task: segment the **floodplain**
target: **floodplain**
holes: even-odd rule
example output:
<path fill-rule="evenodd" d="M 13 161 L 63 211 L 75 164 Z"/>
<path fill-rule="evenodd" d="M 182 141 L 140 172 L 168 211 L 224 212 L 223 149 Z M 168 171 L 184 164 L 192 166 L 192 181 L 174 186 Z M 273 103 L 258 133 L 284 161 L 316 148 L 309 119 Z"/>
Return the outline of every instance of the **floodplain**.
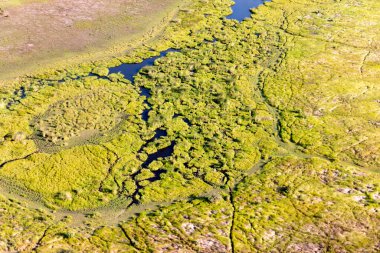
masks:
<path fill-rule="evenodd" d="M 236 19 L 232 0 L 197 0 L 179 10 L 156 38 L 125 53 L 70 65 L 62 68 L 42 69 L 36 74 L 24 76 L 0 86 L 1 103 L 0 144 L 0 212 L 1 218 L 0 251 L 34 252 L 378 252 L 380 240 L 378 230 L 380 224 L 379 115 L 380 34 L 380 4 L 377 0 L 267 1 L 252 1 L 253 10 Z"/>

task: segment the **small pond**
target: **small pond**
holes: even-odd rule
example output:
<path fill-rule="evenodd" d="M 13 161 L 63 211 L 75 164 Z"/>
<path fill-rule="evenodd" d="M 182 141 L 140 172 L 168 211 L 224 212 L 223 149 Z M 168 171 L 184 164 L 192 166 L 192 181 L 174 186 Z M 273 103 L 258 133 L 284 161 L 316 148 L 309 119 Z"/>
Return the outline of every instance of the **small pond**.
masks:
<path fill-rule="evenodd" d="M 231 15 L 227 16 L 227 19 L 234 19 L 239 21 L 240 22 L 247 18 L 250 18 L 252 13 L 251 14 L 251 9 L 257 8 L 259 6 L 270 0 L 234 0 L 235 4 L 231 7 L 233 12 Z"/>

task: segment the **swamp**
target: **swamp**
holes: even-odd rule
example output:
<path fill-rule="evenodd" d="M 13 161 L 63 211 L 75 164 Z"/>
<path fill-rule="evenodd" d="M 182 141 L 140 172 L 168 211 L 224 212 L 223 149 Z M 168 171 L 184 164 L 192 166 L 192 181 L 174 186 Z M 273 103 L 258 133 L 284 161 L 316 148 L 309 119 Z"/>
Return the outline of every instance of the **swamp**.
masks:
<path fill-rule="evenodd" d="M 10 1 L 0 2 L 0 35 L 0 234 L 0 252 L 276 252 L 380 252 L 380 246 L 380 50 L 380 0 L 244 0 L 142 1 L 120 0 L 109 3 L 103 0 L 59 1 Z M 60 27 L 70 19 L 69 27 Z"/>

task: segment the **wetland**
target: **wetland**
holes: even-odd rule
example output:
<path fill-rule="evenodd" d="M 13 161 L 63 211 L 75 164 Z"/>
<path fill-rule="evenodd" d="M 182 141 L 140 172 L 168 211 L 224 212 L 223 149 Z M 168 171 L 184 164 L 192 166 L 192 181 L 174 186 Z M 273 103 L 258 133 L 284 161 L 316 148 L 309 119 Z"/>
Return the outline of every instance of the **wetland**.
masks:
<path fill-rule="evenodd" d="M 0 238 L 0 250 L 30 252 L 264 252 L 270 251 L 295 252 L 378 252 L 379 239 L 377 231 L 380 224 L 379 129 L 378 77 L 380 60 L 379 54 L 380 5 L 377 0 L 359 1 L 287 1 L 283 0 L 259 1 L 200 0 L 179 8 L 154 39 L 111 57 L 99 58 L 60 68 L 46 69 L 0 85 L 0 179 L 0 215 L 2 219 Z"/>

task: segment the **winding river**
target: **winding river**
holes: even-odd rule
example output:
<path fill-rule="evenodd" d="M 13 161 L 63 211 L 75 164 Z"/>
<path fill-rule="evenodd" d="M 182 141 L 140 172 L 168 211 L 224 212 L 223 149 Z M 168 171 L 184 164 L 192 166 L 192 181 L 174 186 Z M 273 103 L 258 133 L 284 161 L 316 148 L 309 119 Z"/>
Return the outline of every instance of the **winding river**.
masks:
<path fill-rule="evenodd" d="M 133 83 L 135 77 L 143 68 L 148 66 L 152 66 L 157 59 L 164 57 L 171 52 L 180 52 L 180 50 L 170 48 L 162 52 L 157 56 L 152 57 L 144 60 L 140 63 L 126 64 L 122 64 L 118 66 L 110 68 L 109 71 L 110 74 L 115 73 L 120 73 L 124 75 L 124 77 Z M 231 7 L 232 9 L 232 14 L 226 17 L 228 19 L 234 19 L 240 22 L 247 18 L 250 18 L 252 14 L 251 10 L 271 0 L 235 0 L 235 4 Z M 173 142 L 169 147 L 159 150 L 155 153 L 148 156 L 147 160 L 142 165 L 143 168 L 149 165 L 151 162 L 160 158 L 163 158 L 171 156 L 175 143 Z M 141 90 L 140 95 L 145 97 L 145 104 L 149 107 L 143 111 L 142 115 L 142 119 L 147 122 L 149 118 L 149 113 L 151 109 L 151 105 L 146 101 L 151 95 L 149 89 L 142 87 L 139 89 Z M 155 141 L 156 139 L 166 135 L 166 131 L 162 130 L 156 130 L 156 132 L 159 131 L 163 134 L 157 135 L 152 139 L 147 142 L 149 143 Z M 188 119 L 184 119 L 186 123 L 191 124 Z"/>
<path fill-rule="evenodd" d="M 109 69 L 110 73 L 120 73 L 124 75 L 124 77 L 134 83 L 134 76 L 139 73 L 141 69 L 147 66 L 152 66 L 157 59 L 164 57 L 171 52 L 179 52 L 179 50 L 171 48 L 161 52 L 158 56 L 153 57 L 146 59 L 140 63 L 126 64 L 122 64 L 118 66 Z M 250 18 L 252 14 L 251 10 L 271 0 L 234 0 L 235 4 L 231 7 L 232 9 L 232 14 L 226 17 L 228 19 L 234 19 L 240 22 L 247 18 Z M 144 96 L 150 95 L 145 92 L 145 93 L 140 94 Z"/>
<path fill-rule="evenodd" d="M 147 209 L 154 208 L 160 205 L 171 204 L 169 203 L 149 203 L 151 204 L 137 205 L 127 210 L 124 205 L 117 208 L 102 207 L 95 210 L 77 211 L 60 210 L 55 213 L 56 220 L 68 215 L 74 217 L 75 222 L 71 225 L 77 225 L 88 219 L 85 214 L 91 211 L 95 211 L 101 214 L 103 221 L 108 224 L 115 224 Z M 109 69 L 111 74 L 114 73 L 119 73 L 123 74 L 125 78 L 134 83 L 134 78 L 145 66 L 152 66 L 157 59 L 164 57 L 171 52 L 180 52 L 179 50 L 173 49 L 169 49 L 162 52 L 157 56 L 146 59 L 140 63 L 128 64 L 123 64 Z M 247 18 L 250 18 L 252 14 L 251 10 L 271 0 L 235 0 L 235 5 L 232 6 L 232 14 L 226 17 L 228 19 L 234 19 L 240 22 Z M 37 196 L 29 198 L 21 196 L 12 192 L 12 186 L 0 181 L 0 193 L 8 197 L 21 200 L 32 207 L 37 208 L 47 209 L 42 202 L 41 196 Z M 156 153 L 149 155 L 147 159 L 141 166 L 143 168 L 147 167 L 153 161 L 161 158 L 170 157 L 174 151 L 175 141 L 172 141 L 171 145 L 156 152 Z M 147 100 L 151 95 L 149 89 L 142 87 L 140 89 L 140 95 L 145 97 L 145 103 L 148 108 L 142 112 L 142 118 L 144 121 L 148 121 L 151 107 Z M 167 136 L 167 132 L 162 129 L 157 129 L 155 135 L 148 143 Z M 158 170 L 152 180 L 153 181 L 159 180 L 161 174 L 165 173 L 165 170 Z M 25 90 L 23 87 L 16 92 L 21 94 L 21 98 L 25 98 Z M 192 125 L 190 121 L 186 119 L 183 120 L 190 125 Z M 140 151 L 141 153 L 146 145 L 144 145 Z M 19 188 L 20 193 L 24 191 Z M 178 117 L 181 115 L 176 115 L 173 117 Z M 30 195 L 27 191 L 25 195 Z"/>

